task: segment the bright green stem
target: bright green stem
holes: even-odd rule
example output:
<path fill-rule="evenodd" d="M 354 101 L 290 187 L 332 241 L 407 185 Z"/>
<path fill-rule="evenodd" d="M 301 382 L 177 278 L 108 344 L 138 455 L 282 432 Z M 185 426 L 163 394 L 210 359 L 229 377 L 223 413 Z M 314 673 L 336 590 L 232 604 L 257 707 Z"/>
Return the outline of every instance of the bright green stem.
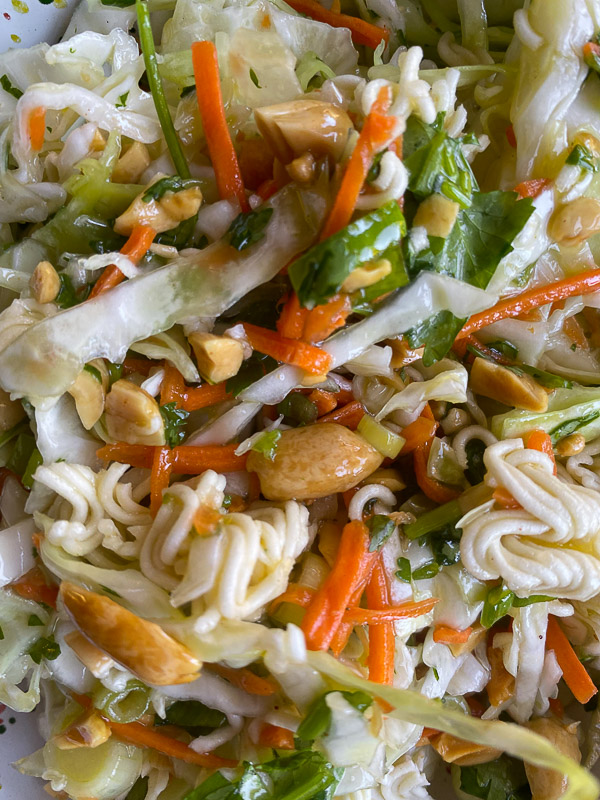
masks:
<path fill-rule="evenodd" d="M 457 500 L 453 500 L 426 513 L 414 522 L 404 526 L 403 532 L 411 540 L 416 539 L 441 528 L 448 524 L 453 524 L 459 520 L 464 513 L 461 508 Z"/>
<path fill-rule="evenodd" d="M 162 83 L 159 72 L 147 0 L 136 0 L 136 7 L 141 48 L 144 59 L 148 81 L 159 121 L 172 159 L 178 174 L 183 178 L 190 178 L 190 171 L 179 140 L 175 130 L 166 100 Z"/>

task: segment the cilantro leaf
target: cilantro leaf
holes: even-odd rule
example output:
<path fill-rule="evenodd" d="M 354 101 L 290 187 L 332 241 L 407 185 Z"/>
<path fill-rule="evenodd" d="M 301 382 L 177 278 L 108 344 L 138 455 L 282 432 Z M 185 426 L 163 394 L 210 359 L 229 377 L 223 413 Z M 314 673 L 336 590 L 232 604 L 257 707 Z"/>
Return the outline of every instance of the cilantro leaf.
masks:
<path fill-rule="evenodd" d="M 297 731 L 297 735 L 300 740 L 308 742 L 313 741 L 325 734 L 328 730 L 331 723 L 332 713 L 326 701 L 326 696 L 331 693 L 329 691 L 315 700 L 309 707 L 306 715 L 299 727 Z M 363 712 L 372 704 L 373 700 L 369 695 L 361 691 L 349 692 L 351 691 L 342 691 L 341 693 L 345 700 L 358 710 Z"/>
<path fill-rule="evenodd" d="M 412 578 L 412 572 L 410 560 L 405 557 L 399 557 L 397 560 L 398 569 L 395 573 L 395 575 L 398 579 L 408 583 Z"/>
<path fill-rule="evenodd" d="M 227 716 L 220 711 L 209 707 L 199 701 L 192 700 L 188 701 L 175 701 L 166 711 L 164 719 L 155 715 L 155 725 L 173 724 L 185 730 L 195 737 L 206 734 L 223 726 L 227 721 Z"/>
<path fill-rule="evenodd" d="M 497 759 L 483 764 L 460 768 L 460 789 L 467 794 L 482 800 L 531 800 L 531 794 L 522 762 L 504 755 Z"/>
<path fill-rule="evenodd" d="M 366 521 L 366 525 L 369 531 L 370 537 L 370 542 L 369 551 L 372 552 L 379 550 L 391 535 L 395 528 L 395 524 L 388 516 L 376 514 Z"/>
<path fill-rule="evenodd" d="M 514 593 L 503 584 L 489 590 L 485 600 L 481 615 L 481 624 L 486 628 L 490 628 L 500 619 L 507 614 L 512 606 L 515 597 Z"/>
<path fill-rule="evenodd" d="M 568 156 L 565 163 L 569 165 L 577 166 L 587 171 L 596 172 L 598 171 L 598 162 L 588 148 L 578 143 L 571 151 Z"/>
<path fill-rule="evenodd" d="M 6 74 L 3 74 L 0 78 L 0 85 L 6 92 L 10 94 L 17 99 L 20 99 L 24 93 L 21 90 L 14 86 Z"/>
<path fill-rule="evenodd" d="M 178 176 L 169 176 L 161 179 L 149 186 L 142 196 L 142 201 L 148 203 L 153 200 L 159 200 L 168 192 L 176 193 L 183 190 L 201 186 L 200 181 L 182 178 Z"/>
<path fill-rule="evenodd" d="M 447 354 L 466 319 L 459 319 L 447 310 L 442 310 L 406 332 L 405 336 L 413 349 L 425 345 L 425 349 L 423 357 L 423 365 L 429 366 L 443 358 Z"/>
<path fill-rule="evenodd" d="M 232 247 L 239 251 L 241 251 L 264 238 L 264 231 L 273 213 L 273 208 L 267 207 L 255 211 L 251 211 L 246 213 L 242 212 L 232 222 L 228 230 L 229 240 Z"/>
<path fill-rule="evenodd" d="M 59 656 L 61 651 L 59 645 L 55 640 L 53 635 L 46 637 L 42 637 L 34 642 L 29 649 L 28 653 L 34 662 L 39 665 L 44 658 L 49 661 L 54 660 Z"/>
<path fill-rule="evenodd" d="M 250 78 L 252 82 L 256 87 L 260 89 L 262 88 L 259 82 L 258 78 L 254 69 L 250 68 L 249 73 Z"/>
<path fill-rule="evenodd" d="M 127 99 L 128 99 L 129 91 L 126 92 L 119 96 L 118 102 L 116 104 L 116 108 L 122 108 L 126 107 Z"/>
<path fill-rule="evenodd" d="M 181 443 L 185 436 L 185 425 L 189 416 L 189 412 L 183 409 L 177 407 L 174 401 L 159 407 L 160 412 L 164 423 L 165 437 L 167 445 L 172 448 Z"/>
<path fill-rule="evenodd" d="M 83 290 L 76 290 L 69 276 L 64 273 L 59 273 L 60 285 L 60 289 L 55 301 L 58 306 L 63 309 L 68 309 L 84 301 L 87 297 L 90 290 L 89 286 Z"/>

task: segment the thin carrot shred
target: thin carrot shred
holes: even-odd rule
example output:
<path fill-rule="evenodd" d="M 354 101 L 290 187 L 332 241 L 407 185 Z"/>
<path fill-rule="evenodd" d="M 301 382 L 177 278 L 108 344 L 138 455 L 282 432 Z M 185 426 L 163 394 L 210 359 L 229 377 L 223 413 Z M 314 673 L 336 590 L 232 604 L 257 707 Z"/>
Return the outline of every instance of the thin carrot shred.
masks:
<path fill-rule="evenodd" d="M 473 631 L 472 627 L 469 627 L 463 630 L 457 630 L 444 625 L 437 625 L 434 629 L 433 638 L 436 643 L 453 644 L 461 644 L 467 642 Z"/>
<path fill-rule="evenodd" d="M 283 307 L 277 323 L 277 331 L 284 337 L 291 339 L 301 339 L 304 331 L 304 326 L 307 318 L 310 313 L 308 309 L 301 307 L 296 293 L 292 292 Z"/>
<path fill-rule="evenodd" d="M 277 685 L 270 679 L 258 676 L 249 669 L 245 668 L 238 669 L 214 663 L 209 665 L 210 670 L 216 673 L 227 680 L 234 685 L 253 695 L 262 696 L 271 696 L 277 692 Z"/>
<path fill-rule="evenodd" d="M 505 489 L 502 487 L 497 487 L 492 494 L 493 499 L 501 506 L 506 509 L 518 509 L 522 508 L 521 504 Z"/>
<path fill-rule="evenodd" d="M 392 102 L 391 88 L 384 85 L 365 120 L 354 149 L 346 167 L 339 190 L 321 235 L 321 240 L 326 239 L 348 225 L 355 209 L 357 200 L 374 158 L 388 143 L 393 134 L 397 119 L 385 115 Z"/>
<path fill-rule="evenodd" d="M 293 603 L 305 608 L 309 605 L 314 597 L 315 590 L 309 587 L 298 584 L 289 584 L 286 590 L 280 595 L 273 600 L 269 606 L 269 613 L 273 614 L 282 603 Z"/>
<path fill-rule="evenodd" d="M 263 726 L 259 735 L 259 742 L 262 746 L 276 749 L 291 750 L 295 750 L 294 736 L 293 732 L 284 728 L 266 723 Z"/>
<path fill-rule="evenodd" d="M 460 495 L 460 491 L 446 486 L 434 479 L 429 477 L 427 473 L 427 466 L 432 440 L 418 446 L 414 450 L 413 460 L 415 476 L 418 484 L 424 494 L 436 503 L 443 504 L 455 499 Z"/>
<path fill-rule="evenodd" d="M 331 10 L 326 9 L 316 0 L 290 0 L 289 5 L 296 11 L 333 27 L 341 27 L 350 29 L 353 41 L 357 44 L 365 45 L 373 49 L 377 48 L 382 40 L 387 44 L 390 35 L 387 29 L 376 26 L 357 17 L 339 13 L 333 6 Z"/>
<path fill-rule="evenodd" d="M 321 417 L 337 408 L 337 401 L 336 394 L 319 389 L 315 389 L 308 395 L 308 399 L 315 404 L 317 408 L 318 416 Z"/>
<path fill-rule="evenodd" d="M 402 619 L 417 617 L 427 613 L 440 601 L 436 598 L 428 598 L 430 599 L 416 602 L 408 602 L 398 606 L 389 606 L 384 609 L 367 609 L 356 606 L 348 609 L 344 616 L 344 621 L 355 625 L 364 624 L 371 626 L 376 626 Z"/>
<path fill-rule="evenodd" d="M 573 296 L 580 296 L 595 292 L 600 288 L 600 268 L 583 272 L 576 275 L 541 287 L 537 287 L 510 298 L 501 301 L 495 306 L 472 316 L 457 335 L 456 339 L 460 340 L 477 331 L 495 322 L 508 318 L 514 318 L 535 308 Z"/>
<path fill-rule="evenodd" d="M 394 673 L 395 635 L 393 622 L 388 621 L 375 625 L 369 624 L 369 650 L 367 661 L 369 680 L 378 683 L 389 685 L 393 685 Z M 366 595 L 367 603 L 370 609 L 381 611 L 387 610 L 390 605 L 390 592 L 380 552 L 366 587 Z"/>
<path fill-rule="evenodd" d="M 563 673 L 563 679 L 575 697 L 580 703 L 585 704 L 599 691 L 579 659 L 559 624 L 555 616 L 549 614 L 546 638 L 546 650 L 553 650 L 558 663 Z"/>
<path fill-rule="evenodd" d="M 213 469 L 217 472 L 228 472 L 245 470 L 247 455 L 238 456 L 234 454 L 239 444 L 230 445 L 176 446 L 171 451 L 173 456 L 172 467 L 173 474 L 181 474 L 196 475 L 209 469 Z M 151 468 L 153 456 L 154 447 L 146 445 L 133 445 L 121 442 L 106 445 L 97 451 L 98 457 L 104 460 L 130 464 L 138 467 Z"/>
<path fill-rule="evenodd" d="M 58 594 L 58 586 L 48 584 L 43 571 L 39 566 L 34 566 L 33 568 L 10 584 L 7 587 L 23 598 L 43 603 L 51 607 L 55 608 Z"/>
<path fill-rule="evenodd" d="M 360 421 L 366 412 L 364 406 L 358 401 L 352 401 L 324 415 L 317 420 L 321 423 L 336 423 L 355 431 Z"/>
<path fill-rule="evenodd" d="M 226 382 L 216 384 L 205 384 L 197 388 L 185 388 L 183 396 L 182 407 L 188 411 L 192 411 L 211 406 L 215 404 L 231 398 L 231 393 L 227 391 Z"/>
<path fill-rule="evenodd" d="M 46 118 L 46 109 L 43 107 L 36 107 L 29 113 L 28 124 L 29 136 L 31 147 L 34 152 L 39 152 L 43 147 L 45 138 L 46 128 L 45 120 Z"/>
<path fill-rule="evenodd" d="M 209 41 L 193 42 L 191 49 L 198 104 L 210 158 L 214 169 L 218 190 L 222 199 L 237 199 L 242 211 L 248 212 L 249 206 L 237 157 L 228 128 L 222 97 L 216 45 Z"/>
<path fill-rule="evenodd" d="M 131 234 L 128 240 L 121 249 L 120 253 L 127 256 L 134 262 L 138 262 L 145 254 L 150 247 L 156 235 L 156 231 L 151 227 L 147 225 L 136 225 L 133 229 Z M 106 267 L 90 293 L 89 300 L 93 298 L 117 285 L 124 280 L 125 276 L 117 266 L 113 264 Z"/>
<path fill-rule="evenodd" d="M 552 441 L 548 433 L 540 429 L 535 429 L 527 434 L 524 438 L 524 443 L 526 448 L 543 452 L 551 458 L 554 465 L 554 474 L 557 475 L 557 469 Z"/>
<path fill-rule="evenodd" d="M 352 305 L 348 294 L 336 294 L 330 298 L 327 303 L 318 305 L 311 309 L 306 317 L 302 336 L 303 340 L 313 344 L 324 341 L 336 330 L 345 325 L 347 318 L 352 311 Z"/>
<path fill-rule="evenodd" d="M 520 199 L 531 198 L 535 198 L 553 183 L 548 179 L 532 179 L 520 183 L 514 187 L 514 191 L 518 194 Z"/>
<path fill-rule="evenodd" d="M 331 364 L 331 356 L 325 351 L 313 345 L 294 339 L 289 339 L 276 332 L 248 323 L 244 323 L 244 328 L 249 342 L 254 349 L 279 361 L 296 366 L 311 374 L 322 375 L 329 371 Z"/>
<path fill-rule="evenodd" d="M 156 515 L 162 503 L 163 491 L 168 488 L 174 460 L 171 446 L 166 445 L 155 449 L 152 462 L 150 481 L 150 508 L 152 515 Z M 164 375 L 161 386 L 160 399 L 161 406 L 174 402 L 178 407 L 180 396 L 181 377 L 179 372 L 167 362 L 164 368 Z"/>
<path fill-rule="evenodd" d="M 437 429 L 438 425 L 437 421 L 425 417 L 421 416 L 415 420 L 403 429 L 401 435 L 406 440 L 401 451 L 402 455 L 412 452 L 418 447 L 424 445 L 432 439 Z"/>

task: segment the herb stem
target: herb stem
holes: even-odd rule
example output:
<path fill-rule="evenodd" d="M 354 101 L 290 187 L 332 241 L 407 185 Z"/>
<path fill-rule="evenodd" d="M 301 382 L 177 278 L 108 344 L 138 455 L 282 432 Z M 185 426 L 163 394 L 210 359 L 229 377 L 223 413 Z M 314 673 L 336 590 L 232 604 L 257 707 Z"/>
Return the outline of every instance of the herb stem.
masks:
<path fill-rule="evenodd" d="M 191 174 L 172 120 L 165 96 L 161 78 L 159 72 L 153 35 L 151 26 L 149 9 L 147 0 L 136 0 L 136 6 L 140 43 L 151 93 L 162 130 L 172 159 L 178 174 L 183 178 L 190 178 Z"/>
<path fill-rule="evenodd" d="M 452 500 L 424 514 L 413 523 L 404 526 L 403 532 L 411 540 L 419 538 L 429 533 L 439 529 L 448 524 L 457 522 L 463 514 L 460 504 L 457 500 Z"/>

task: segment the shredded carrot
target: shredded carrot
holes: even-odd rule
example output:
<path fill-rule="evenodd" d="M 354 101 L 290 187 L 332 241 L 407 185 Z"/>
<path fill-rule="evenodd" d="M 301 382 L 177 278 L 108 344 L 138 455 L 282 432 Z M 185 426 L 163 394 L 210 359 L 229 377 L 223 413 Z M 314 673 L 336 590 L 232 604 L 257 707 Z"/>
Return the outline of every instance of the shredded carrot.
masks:
<path fill-rule="evenodd" d="M 490 634 L 488 642 L 487 651 L 488 660 L 490 665 L 490 678 L 486 686 L 486 690 L 490 704 L 497 707 L 503 704 L 514 694 L 515 684 L 515 678 L 507 670 L 504 664 L 502 650 L 492 646 L 494 634 Z"/>
<path fill-rule="evenodd" d="M 358 592 L 362 593 L 373 568 L 377 554 L 369 552 L 370 538 L 366 526 L 360 521 L 351 521 L 344 527 L 333 567 L 307 609 L 302 625 L 308 648 L 314 650 L 327 650 L 337 630 L 343 621 L 345 610 Z"/>
<path fill-rule="evenodd" d="M 29 113 L 28 124 L 29 136 L 31 147 L 34 152 L 39 152 L 43 147 L 45 138 L 46 126 L 46 109 L 43 107 L 36 107 Z"/>
<path fill-rule="evenodd" d="M 386 621 L 375 625 L 369 624 L 369 652 L 367 658 L 368 674 L 371 681 L 392 686 L 394 677 L 395 633 L 393 621 Z M 390 605 L 390 592 L 381 554 L 379 553 L 366 588 L 366 597 L 369 608 L 378 611 L 386 611 Z"/>
<path fill-rule="evenodd" d="M 513 126 L 509 124 L 505 131 L 507 140 L 510 146 L 515 150 L 517 146 L 517 142 Z"/>
<path fill-rule="evenodd" d="M 250 669 L 244 668 L 237 669 L 214 663 L 206 666 L 211 670 L 227 680 L 234 685 L 253 695 L 262 696 L 271 696 L 277 692 L 277 685 L 270 679 L 261 677 L 252 672 Z"/>
<path fill-rule="evenodd" d="M 573 296 L 585 295 L 597 291 L 600 286 L 600 268 L 583 272 L 571 277 L 541 287 L 537 287 L 510 298 L 501 301 L 495 306 L 472 316 L 460 331 L 456 338 L 460 340 L 480 329 L 500 320 L 516 317 L 532 309 Z"/>
<path fill-rule="evenodd" d="M 336 394 L 332 392 L 328 392 L 320 389 L 315 389 L 308 395 L 308 399 L 315 404 L 317 408 L 318 416 L 321 417 L 337 408 L 337 401 Z"/>
<path fill-rule="evenodd" d="M 137 262 L 142 258 L 150 247 L 156 235 L 156 231 L 151 227 L 147 225 L 136 225 L 133 229 L 131 234 L 128 240 L 121 249 L 121 254 L 128 256 L 132 261 Z M 90 293 L 89 300 L 93 298 L 117 285 L 124 280 L 125 276 L 117 266 L 113 264 L 106 267 Z"/>
<path fill-rule="evenodd" d="M 268 179 L 263 182 L 256 190 L 256 194 L 260 196 L 263 201 L 267 201 L 271 197 L 278 191 L 279 187 L 278 182 L 274 179 Z"/>
<path fill-rule="evenodd" d="M 390 35 L 388 30 L 377 26 L 356 17 L 339 13 L 333 9 L 329 10 L 325 8 L 316 0 L 290 0 L 289 5 L 296 11 L 333 27 L 341 27 L 350 29 L 353 41 L 357 44 L 365 45 L 373 49 L 377 48 L 382 40 L 387 44 Z"/>
<path fill-rule="evenodd" d="M 150 491 L 151 495 L 150 508 L 152 515 L 156 515 L 162 503 L 163 491 L 168 488 L 174 460 L 171 446 L 155 447 L 152 460 L 150 483 Z M 167 362 L 164 367 L 164 375 L 161 386 L 160 401 L 162 406 L 174 402 L 178 407 L 182 382 L 180 372 Z"/>
<path fill-rule="evenodd" d="M 391 89 L 387 86 L 382 87 L 365 120 L 354 149 L 350 157 L 332 208 L 321 235 L 321 240 L 326 239 L 348 225 L 355 209 L 357 200 L 375 156 L 386 146 L 393 134 L 397 119 L 385 115 L 392 102 Z"/>
<path fill-rule="evenodd" d="M 555 616 L 549 614 L 546 638 L 546 649 L 553 650 L 558 663 L 562 671 L 565 682 L 577 700 L 582 704 L 587 703 L 598 691 L 583 665 L 578 658 L 570 643 L 559 624 Z"/>
<path fill-rule="evenodd" d="M 419 446 L 424 445 L 432 439 L 437 429 L 438 425 L 437 421 L 421 416 L 415 420 L 403 429 L 401 435 L 406 441 L 401 450 L 402 455 L 412 452 Z"/>
<path fill-rule="evenodd" d="M 543 191 L 550 186 L 552 182 L 548 179 L 532 179 L 520 183 L 514 187 L 514 191 L 518 194 L 520 199 L 531 198 L 535 198 Z"/>
<path fill-rule="evenodd" d="M 265 747 L 269 747 L 274 749 L 295 750 L 294 736 L 293 732 L 284 728 L 266 723 L 262 728 L 259 737 L 259 744 Z"/>
<path fill-rule="evenodd" d="M 199 536 L 205 536 L 214 534 L 221 520 L 223 515 L 218 511 L 212 507 L 207 505 L 200 505 L 193 517 L 193 532 Z"/>
<path fill-rule="evenodd" d="M 433 638 L 436 643 L 453 644 L 461 644 L 467 642 L 472 632 L 472 627 L 469 627 L 463 630 L 457 630 L 444 625 L 437 625 L 434 629 Z"/>
<path fill-rule="evenodd" d="M 298 584 L 289 584 L 286 590 L 280 595 L 273 600 L 269 606 L 269 613 L 273 614 L 282 603 L 293 603 L 305 608 L 310 604 L 315 594 L 315 590 L 309 587 Z"/>
<path fill-rule="evenodd" d="M 147 376 L 152 368 L 156 366 L 156 362 L 149 359 L 131 357 L 127 356 L 122 363 L 123 377 L 137 372 L 138 373 Z"/>
<path fill-rule="evenodd" d="M 497 487 L 492 494 L 493 499 L 501 506 L 506 509 L 518 509 L 522 508 L 521 504 L 505 489 L 502 487 Z"/>
<path fill-rule="evenodd" d="M 284 337 L 291 339 L 301 339 L 304 331 L 304 326 L 309 313 L 308 309 L 301 307 L 296 293 L 292 292 L 284 305 L 277 323 L 277 331 Z"/>
<path fill-rule="evenodd" d="M 429 477 L 427 473 L 427 465 L 432 439 L 424 444 L 417 446 L 414 451 L 413 458 L 414 471 L 417 482 L 424 494 L 436 503 L 443 504 L 455 499 L 460 495 L 460 491 L 446 486 L 434 479 Z"/>
<path fill-rule="evenodd" d="M 198 104 L 210 158 L 214 169 L 218 190 L 222 199 L 237 199 L 243 212 L 250 210 L 237 157 L 231 138 L 227 122 L 222 98 L 217 51 L 214 43 L 207 41 L 193 42 L 191 49 Z"/>
<path fill-rule="evenodd" d="M 238 456 L 234 454 L 239 444 L 230 445 L 176 446 L 171 451 L 173 456 L 172 469 L 173 474 L 182 474 L 195 475 L 212 468 L 217 472 L 228 472 L 245 470 L 247 455 Z M 104 460 L 130 464 L 137 467 L 152 468 L 154 447 L 145 445 L 135 445 L 119 442 L 105 445 L 97 451 L 98 457 Z"/>
<path fill-rule="evenodd" d="M 366 412 L 364 406 L 358 401 L 352 401 L 322 416 L 318 421 L 322 423 L 336 423 L 355 431 L 360 421 Z"/>
<path fill-rule="evenodd" d="M 38 566 L 34 566 L 33 568 L 13 582 L 8 587 L 21 597 L 32 600 L 39 603 L 43 603 L 55 609 L 58 593 L 58 586 L 54 585 L 49 585 L 42 569 Z"/>
<path fill-rule="evenodd" d="M 543 452 L 551 458 L 554 465 L 554 474 L 557 475 L 557 469 L 554 455 L 554 451 L 551 438 L 544 430 L 536 429 L 527 434 L 524 438 L 524 443 L 526 448 Z"/>
<path fill-rule="evenodd" d="M 311 374 L 322 375 L 329 371 L 331 364 L 331 356 L 325 351 L 313 345 L 300 341 L 287 338 L 276 332 L 248 323 L 244 323 L 244 327 L 248 340 L 254 349 L 279 361 L 296 366 Z"/>
<path fill-rule="evenodd" d="M 336 294 L 325 304 L 315 306 L 307 315 L 302 336 L 303 340 L 314 344 L 323 341 L 336 330 L 345 325 L 347 318 L 352 311 L 352 305 L 348 294 Z"/>
<path fill-rule="evenodd" d="M 398 606 L 389 606 L 384 609 L 379 610 L 375 609 L 365 609 L 357 606 L 349 608 L 344 615 L 344 621 L 356 625 L 365 624 L 376 626 L 402 619 L 417 617 L 427 613 L 440 601 L 436 598 L 430 598 L 426 600 L 415 602 L 408 602 Z"/>
<path fill-rule="evenodd" d="M 432 420 L 435 420 L 435 418 L 429 402 L 426 402 L 424 407 L 421 413 L 421 417 Z"/>
<path fill-rule="evenodd" d="M 182 406 L 186 411 L 192 411 L 211 406 L 217 403 L 230 399 L 232 395 L 227 391 L 226 382 L 216 384 L 205 384 L 197 388 L 186 388 L 184 392 Z"/>
<path fill-rule="evenodd" d="M 565 319 L 563 325 L 563 331 L 577 346 L 579 348 L 583 350 L 589 350 L 589 342 L 584 332 L 582 327 L 574 315 Z"/>

